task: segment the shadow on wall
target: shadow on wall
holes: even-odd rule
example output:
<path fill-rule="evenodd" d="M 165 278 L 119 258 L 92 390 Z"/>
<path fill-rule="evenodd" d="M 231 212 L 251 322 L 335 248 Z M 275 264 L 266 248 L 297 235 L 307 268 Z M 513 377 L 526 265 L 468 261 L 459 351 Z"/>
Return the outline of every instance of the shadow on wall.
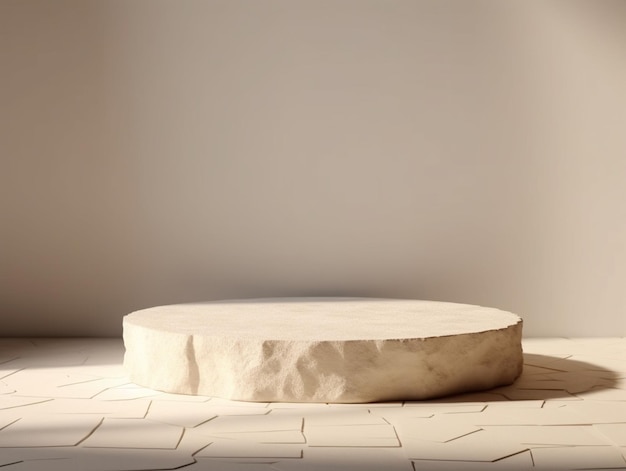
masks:
<path fill-rule="evenodd" d="M 528 332 L 541 336 L 611 335 L 622 322 L 624 271 L 624 101 L 624 2 L 490 2 L 345 0 L 341 1 L 193 1 L 109 2 L 10 0 L 0 2 L 0 90 L 2 247 L 0 251 L 0 331 L 6 336 L 120 336 L 122 315 L 140 307 L 199 299 L 306 294 L 311 291 L 434 299 L 498 306 L 527 315 Z"/>

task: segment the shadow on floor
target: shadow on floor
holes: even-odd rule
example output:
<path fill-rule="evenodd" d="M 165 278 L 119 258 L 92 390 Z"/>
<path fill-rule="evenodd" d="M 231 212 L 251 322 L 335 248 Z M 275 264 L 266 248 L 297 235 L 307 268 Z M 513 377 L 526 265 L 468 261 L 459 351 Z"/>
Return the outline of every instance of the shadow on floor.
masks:
<path fill-rule="evenodd" d="M 575 399 L 580 395 L 591 392 L 596 392 L 617 387 L 620 377 L 618 372 L 596 364 L 561 357 L 537 354 L 524 353 L 524 368 L 522 373 L 513 384 L 484 391 L 450 396 L 421 402 L 482 402 L 524 400 L 542 400 Z"/>

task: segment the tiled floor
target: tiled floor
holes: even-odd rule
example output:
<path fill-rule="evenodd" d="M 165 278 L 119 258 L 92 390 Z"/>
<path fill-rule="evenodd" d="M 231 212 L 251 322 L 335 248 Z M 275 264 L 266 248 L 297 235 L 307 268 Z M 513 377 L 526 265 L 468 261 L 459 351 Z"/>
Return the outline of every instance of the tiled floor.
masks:
<path fill-rule="evenodd" d="M 485 392 L 425 402 L 386 403 L 350 405 L 330 404 L 246 403 L 210 398 L 166 394 L 129 384 L 122 367 L 123 346 L 120 340 L 71 339 L 0 339 L 0 468 L 14 471 L 162 470 L 167 469 L 238 471 L 371 470 L 495 470 L 626 469 L 626 339 L 525 339 L 525 372 L 515 385 Z"/>

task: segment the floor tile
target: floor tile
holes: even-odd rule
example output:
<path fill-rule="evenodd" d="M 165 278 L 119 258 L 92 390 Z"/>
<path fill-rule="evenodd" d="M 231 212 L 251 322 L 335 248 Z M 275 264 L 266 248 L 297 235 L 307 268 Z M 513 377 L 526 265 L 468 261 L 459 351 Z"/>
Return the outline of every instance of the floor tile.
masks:
<path fill-rule="evenodd" d="M 261 416 L 257 415 L 233 416 L 220 416 L 196 427 L 195 430 L 200 433 L 212 434 L 213 433 L 238 432 L 290 431 L 301 431 L 303 426 L 303 420 L 302 416 L 295 416 L 273 415 L 270 414 Z"/>
<path fill-rule="evenodd" d="M 231 460 L 227 461 L 223 459 L 215 458 L 205 458 L 197 457 L 196 459 L 197 463 L 193 465 L 183 468 L 184 471 L 275 471 L 272 467 L 271 463 L 257 462 L 239 462 Z"/>
<path fill-rule="evenodd" d="M 307 442 L 310 447 L 398 447 L 400 444 L 394 428 L 388 424 L 366 425 L 324 426 L 307 426 L 305 423 L 304 433 L 307 439 Z"/>
<path fill-rule="evenodd" d="M 622 423 L 626 423 L 626 403 L 619 401 L 601 401 L 585 400 L 575 404 L 569 404 L 565 406 L 582 418 L 585 424 Z"/>
<path fill-rule="evenodd" d="M 139 419 L 145 417 L 150 407 L 151 401 L 146 399 L 122 400 L 118 401 L 108 401 L 81 399 L 55 398 L 41 403 L 30 406 L 27 411 L 24 411 L 26 415 L 54 414 L 58 413 L 83 415 L 88 414 L 111 418 L 130 418 Z"/>
<path fill-rule="evenodd" d="M 349 410 L 325 410 L 319 411 L 307 410 L 304 415 L 304 422 L 306 426 L 322 426 L 345 425 L 389 425 L 382 416 L 381 409 L 372 414 L 367 408 L 357 408 Z"/>
<path fill-rule="evenodd" d="M 492 462 L 528 450 L 528 446 L 520 443 L 513 437 L 506 437 L 492 431 L 481 430 L 444 443 L 436 443 L 425 440 L 403 440 L 403 448 L 408 458 L 414 460 L 441 460 L 464 461 L 475 461 Z"/>
<path fill-rule="evenodd" d="M 0 409 L 5 411 L 21 407 L 31 406 L 42 403 L 52 401 L 52 398 L 30 397 L 25 397 L 14 395 L 10 396 L 3 396 L 0 399 Z"/>
<path fill-rule="evenodd" d="M 600 447 L 586 446 L 584 447 L 537 448 L 531 450 L 535 467 L 538 470 L 551 470 L 606 469 L 615 469 L 626 468 L 626 461 L 620 451 L 615 447 Z"/>
<path fill-rule="evenodd" d="M 75 447 L 66 449 L 58 449 L 52 455 L 49 448 L 36 454 L 23 452 L 14 456 L 21 456 L 25 459 L 20 463 L 2 469 L 13 471 L 143 471 L 173 470 L 194 463 L 194 459 L 190 456 L 176 451 L 164 450 L 151 450 L 149 454 L 142 450 L 83 449 Z"/>
<path fill-rule="evenodd" d="M 519 443 L 527 445 L 574 446 L 606 446 L 611 444 L 606 438 L 595 430 L 592 425 L 578 426 L 559 425 L 557 426 L 543 426 L 523 425 L 521 426 L 484 426 L 483 430 L 502 436 L 509 438 Z"/>
<path fill-rule="evenodd" d="M 581 392 L 577 395 L 580 397 L 586 399 L 598 401 L 617 401 L 626 402 L 626 390 L 614 388 L 610 388 L 594 387 L 595 388 L 585 391 Z"/>
<path fill-rule="evenodd" d="M 63 414 L 55 414 L 42 417 L 25 417 L 0 430 L 0 447 L 39 447 L 72 446 L 77 444 L 88 437 L 98 426 L 103 421 L 100 417 Z"/>
<path fill-rule="evenodd" d="M 143 448 L 172 449 L 176 448 L 183 434 L 183 427 L 160 423 L 145 419 L 121 419 L 105 418 L 100 426 L 82 443 L 82 447 L 115 448 Z"/>
<path fill-rule="evenodd" d="M 207 396 L 197 396 L 180 394 L 176 394 L 160 392 L 151 398 L 151 400 L 159 402 L 194 403 L 205 403 L 211 401 L 211 398 Z"/>
<path fill-rule="evenodd" d="M 418 416 L 417 414 L 427 413 L 436 414 L 482 412 L 485 408 L 487 404 L 482 402 L 474 403 L 457 403 L 443 404 L 431 403 L 408 402 L 403 406 L 405 407 L 404 414 Z M 389 414 L 388 410 L 383 409 L 377 412 L 381 415 Z"/>
<path fill-rule="evenodd" d="M 307 442 L 302 431 L 298 430 L 280 430 L 276 431 L 251 432 L 249 431 L 227 432 L 214 432 L 207 436 L 211 438 L 220 439 L 230 439 L 241 440 L 245 442 L 250 442 L 250 441 L 263 444 L 303 444 Z"/>
<path fill-rule="evenodd" d="M 481 427 L 465 423 L 457 423 L 446 418 L 400 418 L 393 422 L 399 435 L 403 440 L 410 439 L 416 439 L 443 443 L 481 430 Z"/>
<path fill-rule="evenodd" d="M 111 401 L 126 400 L 142 398 L 151 398 L 158 395 L 158 392 L 145 388 L 128 388 L 118 387 L 116 388 L 108 388 L 93 396 L 93 398 L 104 401 Z"/>
<path fill-rule="evenodd" d="M 302 445 L 296 444 L 264 444 L 251 441 L 221 439 L 214 441 L 208 446 L 197 453 L 195 457 L 201 458 L 205 457 L 222 458 L 271 458 L 275 459 L 288 458 L 302 458 Z"/>
<path fill-rule="evenodd" d="M 152 400 L 146 418 L 154 421 L 186 427 L 195 427 L 217 417 L 217 415 L 212 407 L 208 403 L 204 403 L 183 402 L 174 404 L 170 401 L 160 401 Z"/>
<path fill-rule="evenodd" d="M 526 471 L 534 468 L 531 452 L 529 450 L 492 462 L 436 460 L 413 460 L 414 471 L 514 471 Z"/>
<path fill-rule="evenodd" d="M 272 465 L 272 470 L 283 471 L 385 471 L 414 471 L 411 462 L 407 460 L 398 448 L 339 448 L 304 448 L 302 460 L 281 460 Z"/>
<path fill-rule="evenodd" d="M 608 439 L 613 444 L 622 447 L 626 447 L 626 423 L 621 423 L 619 424 L 598 424 L 593 426 L 597 431 Z"/>

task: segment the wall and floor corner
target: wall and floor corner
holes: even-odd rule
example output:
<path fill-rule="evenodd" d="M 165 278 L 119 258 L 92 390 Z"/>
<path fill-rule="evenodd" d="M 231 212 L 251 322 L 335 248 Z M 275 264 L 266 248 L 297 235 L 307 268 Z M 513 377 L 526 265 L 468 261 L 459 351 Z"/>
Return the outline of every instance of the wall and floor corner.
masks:
<path fill-rule="evenodd" d="M 626 7 L 622 1 L 451 2 L 393 1 L 142 1 L 128 2 L 3 0 L 0 4 L 0 327 L 1 336 L 119 336 L 124 313 L 158 304 L 240 297 L 307 295 L 349 295 L 447 300 L 498 307 L 524 316 L 527 336 L 626 336 L 626 138 L 622 128 L 626 118 Z"/>

